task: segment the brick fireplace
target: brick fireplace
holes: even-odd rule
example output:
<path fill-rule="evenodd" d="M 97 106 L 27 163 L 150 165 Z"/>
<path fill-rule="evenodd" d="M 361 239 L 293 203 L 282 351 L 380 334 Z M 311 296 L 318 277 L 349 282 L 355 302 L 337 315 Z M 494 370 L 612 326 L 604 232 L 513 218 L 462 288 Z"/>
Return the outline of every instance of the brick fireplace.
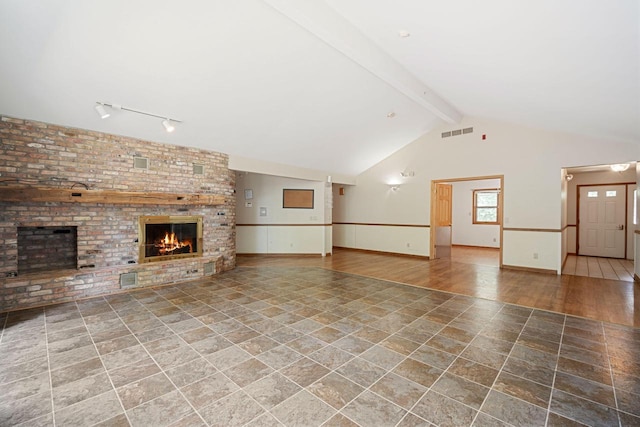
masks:
<path fill-rule="evenodd" d="M 154 286 L 203 277 L 205 270 L 218 272 L 235 268 L 235 173 L 227 168 L 227 155 L 192 148 L 175 146 L 1 116 L 0 122 L 0 198 L 11 188 L 45 188 L 52 192 L 73 189 L 75 194 L 103 191 L 116 195 L 123 192 L 224 196 L 221 203 L 203 203 L 198 198 L 182 197 L 180 203 L 166 204 L 162 201 L 126 202 L 109 203 L 109 197 L 99 203 L 80 200 L 44 201 L 34 198 L 17 201 L 0 201 L 0 243 L 5 249 L 0 255 L 0 311 L 65 301 L 88 296 L 117 292 L 131 284 L 122 285 L 122 275 L 135 274 L 137 287 Z M 140 219 L 149 217 L 199 218 L 201 235 L 196 242 L 196 256 L 160 258 L 157 262 L 140 262 Z M 59 260 L 47 264 L 40 253 L 51 251 L 52 244 L 58 246 Z M 148 169 L 139 169 L 134 166 L 135 158 L 148 158 Z M 205 174 L 194 174 L 196 163 Z"/>

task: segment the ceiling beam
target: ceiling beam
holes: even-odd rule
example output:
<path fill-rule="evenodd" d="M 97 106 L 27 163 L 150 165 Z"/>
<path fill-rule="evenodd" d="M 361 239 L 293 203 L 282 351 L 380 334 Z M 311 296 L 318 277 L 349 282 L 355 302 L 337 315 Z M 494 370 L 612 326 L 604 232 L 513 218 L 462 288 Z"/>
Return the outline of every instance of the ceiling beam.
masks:
<path fill-rule="evenodd" d="M 342 16 L 323 1 L 313 0 L 262 0 L 268 5 L 312 34 L 366 70 L 438 117 L 449 123 L 459 123 L 463 115 L 455 108 L 435 93 L 377 45 L 365 36 Z"/>

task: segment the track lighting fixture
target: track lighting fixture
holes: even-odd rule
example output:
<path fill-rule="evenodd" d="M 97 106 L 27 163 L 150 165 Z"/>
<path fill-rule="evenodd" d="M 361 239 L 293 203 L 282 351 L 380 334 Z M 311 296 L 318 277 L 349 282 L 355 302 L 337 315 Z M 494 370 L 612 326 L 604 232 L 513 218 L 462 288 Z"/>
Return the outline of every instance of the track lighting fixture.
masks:
<path fill-rule="evenodd" d="M 108 113 L 102 104 L 98 103 L 97 105 L 96 103 L 95 109 L 99 115 L 101 119 L 104 119 L 110 117 L 110 113 Z"/>
<path fill-rule="evenodd" d="M 171 133 L 172 132 L 175 130 L 175 127 L 170 119 L 166 119 L 162 121 L 162 124 L 167 132 Z"/>
<path fill-rule="evenodd" d="M 176 123 L 182 123 L 182 121 L 177 119 L 165 116 L 147 112 L 131 108 L 125 107 L 121 105 L 117 104 L 113 104 L 101 102 L 96 102 L 95 108 L 102 119 L 110 117 L 110 113 L 105 107 L 116 110 L 122 110 L 144 115 L 158 118 L 162 119 L 162 124 L 166 131 L 170 133 L 174 131 L 176 127 Z"/>

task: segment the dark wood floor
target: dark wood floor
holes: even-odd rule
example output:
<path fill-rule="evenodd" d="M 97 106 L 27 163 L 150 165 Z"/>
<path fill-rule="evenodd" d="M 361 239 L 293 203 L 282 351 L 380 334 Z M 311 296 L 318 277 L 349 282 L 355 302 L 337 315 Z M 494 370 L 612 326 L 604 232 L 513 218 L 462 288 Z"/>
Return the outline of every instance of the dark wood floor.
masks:
<path fill-rule="evenodd" d="M 500 269 L 488 261 L 484 263 L 472 263 L 470 258 L 454 254 L 450 260 L 431 260 L 335 248 L 332 256 L 319 257 L 237 256 L 238 266 L 311 266 L 403 283 L 411 285 L 493 300 L 631 326 L 640 327 L 640 285 L 633 282 L 576 276 L 535 273 Z"/>

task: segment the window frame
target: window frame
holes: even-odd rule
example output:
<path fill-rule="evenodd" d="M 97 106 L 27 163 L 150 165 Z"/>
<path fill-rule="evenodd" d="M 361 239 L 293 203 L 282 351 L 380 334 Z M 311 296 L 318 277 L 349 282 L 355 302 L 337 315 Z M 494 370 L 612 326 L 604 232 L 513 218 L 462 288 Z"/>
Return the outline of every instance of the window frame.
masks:
<path fill-rule="evenodd" d="M 483 189 L 473 189 L 472 194 L 472 204 L 473 208 L 472 223 L 475 225 L 500 225 L 500 212 L 501 208 L 500 203 L 500 196 L 501 188 L 485 188 Z M 496 202 L 496 206 L 477 206 L 477 194 L 480 193 L 489 193 L 489 192 L 497 194 Z M 479 221 L 477 218 L 477 212 L 478 208 L 496 208 L 496 221 Z"/>

